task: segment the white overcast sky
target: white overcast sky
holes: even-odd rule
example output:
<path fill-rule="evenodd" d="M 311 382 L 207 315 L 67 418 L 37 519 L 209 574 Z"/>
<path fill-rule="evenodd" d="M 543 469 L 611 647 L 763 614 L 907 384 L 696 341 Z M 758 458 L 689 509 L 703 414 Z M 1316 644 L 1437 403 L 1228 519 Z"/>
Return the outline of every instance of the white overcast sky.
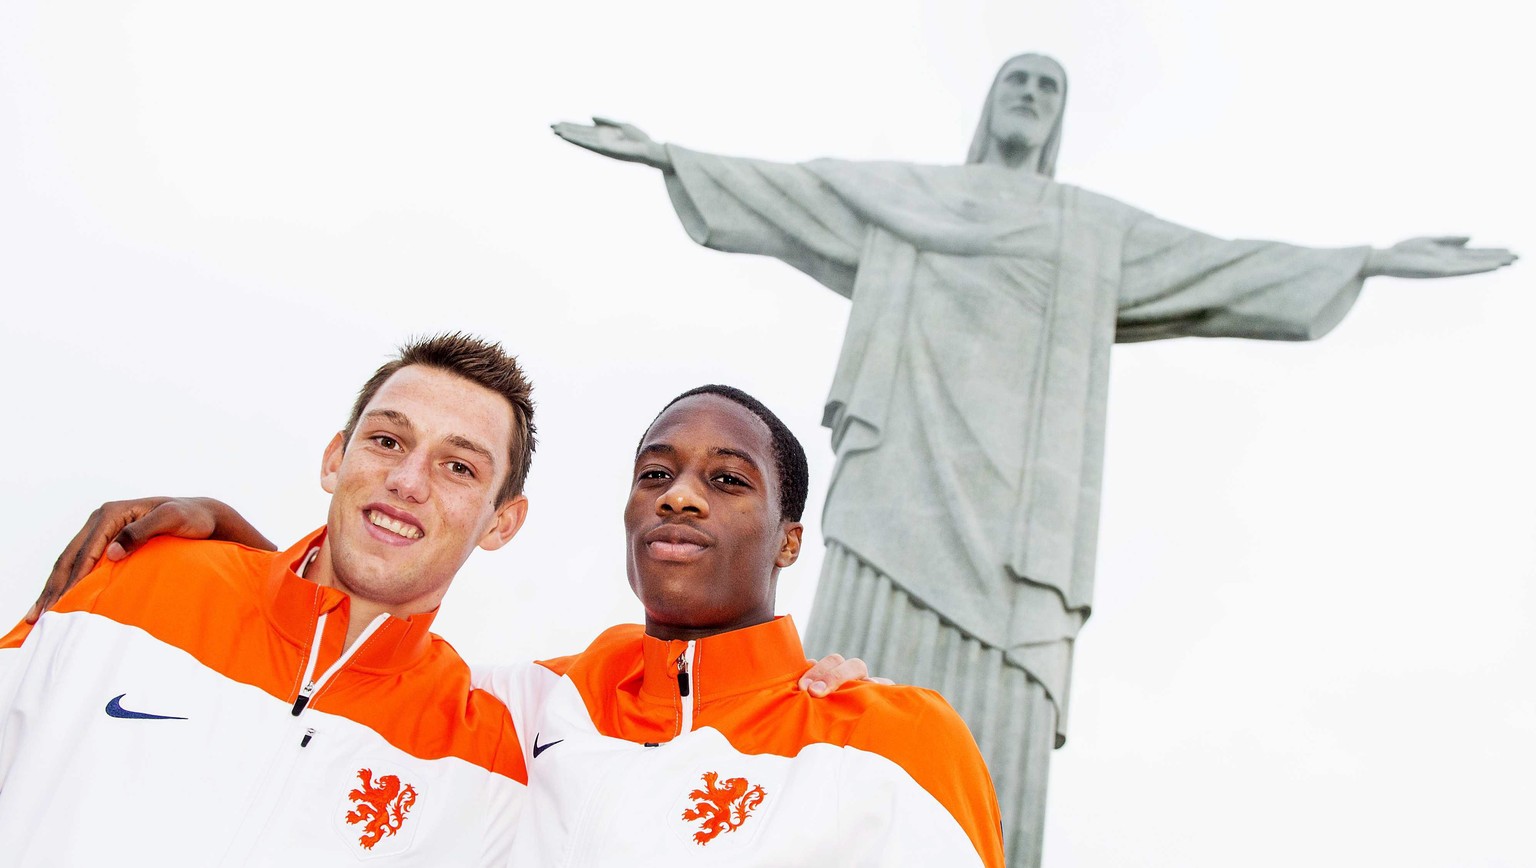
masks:
<path fill-rule="evenodd" d="M 697 149 L 787 161 L 826 156 L 959 162 L 995 67 L 1012 53 L 1037 49 L 1061 58 L 1072 77 L 1058 177 L 1211 233 L 1335 247 L 1449 233 L 1534 254 L 1530 15 L 1505 2 L 1079 0 L 1069 2 L 267 3 L 8 1 L 0 9 L 0 356 L 4 387 L 0 608 L 20 616 L 70 534 L 100 500 L 154 493 L 213 494 L 238 505 L 275 540 L 289 541 L 324 521 L 317 462 L 360 382 L 408 334 L 462 328 L 504 341 L 536 377 L 542 440 L 529 485 L 533 514 L 511 547 L 470 559 L 437 624 L 470 659 L 505 660 L 573 652 L 604 625 L 639 617 L 623 578 L 621 517 L 632 445 L 660 404 L 691 385 L 721 380 L 753 391 L 784 416 L 812 455 L 812 528 L 832 462 L 820 417 L 849 305 L 783 263 L 699 249 L 682 233 L 654 170 L 604 160 L 557 141 L 546 125 L 601 113 Z M 1046 866 L 1528 866 L 1536 863 L 1536 464 L 1534 261 L 1498 274 L 1437 282 L 1374 281 L 1336 333 L 1310 345 L 1184 340 L 1115 350 L 1096 609 L 1079 642 L 1070 743 L 1053 759 Z M 822 553 L 813 529 L 805 557 L 781 578 L 780 608 L 805 623 Z"/>

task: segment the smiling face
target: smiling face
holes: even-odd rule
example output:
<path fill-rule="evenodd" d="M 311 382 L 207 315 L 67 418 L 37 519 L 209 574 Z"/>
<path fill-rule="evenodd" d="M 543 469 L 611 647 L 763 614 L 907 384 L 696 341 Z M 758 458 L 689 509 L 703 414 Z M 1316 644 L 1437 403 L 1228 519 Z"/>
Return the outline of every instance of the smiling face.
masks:
<path fill-rule="evenodd" d="M 693 639 L 772 620 L 778 569 L 791 565 L 798 555 L 803 526 L 782 519 L 770 432 L 766 424 L 746 408 L 720 395 L 700 394 L 679 400 L 661 414 L 646 434 L 636 458 L 630 496 L 625 513 L 630 584 L 646 609 L 647 634 L 664 639 Z"/>
<path fill-rule="evenodd" d="M 526 513 L 526 499 L 520 495 L 497 507 L 497 494 L 506 475 L 514 421 L 511 405 L 500 394 L 447 371 L 412 364 L 392 374 L 367 403 L 347 443 L 339 433 L 325 451 L 321 486 L 332 495 L 325 542 L 309 577 L 402 616 L 431 610 L 438 604 L 460 566 L 476 546 L 497 549 L 515 534 Z"/>
<path fill-rule="evenodd" d="M 990 135 L 999 142 L 1012 142 L 1031 147 L 1040 147 L 1055 126 L 1061 110 L 1065 78 L 1064 70 L 1052 59 L 1038 55 L 1024 55 L 1010 60 L 999 73 L 994 87 L 990 109 Z"/>

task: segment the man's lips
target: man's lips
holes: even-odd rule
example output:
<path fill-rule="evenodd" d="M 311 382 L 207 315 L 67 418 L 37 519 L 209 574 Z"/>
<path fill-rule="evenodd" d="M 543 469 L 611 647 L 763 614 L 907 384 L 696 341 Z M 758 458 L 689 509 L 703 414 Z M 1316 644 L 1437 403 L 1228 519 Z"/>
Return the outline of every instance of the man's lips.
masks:
<path fill-rule="evenodd" d="M 419 521 L 408 513 L 377 503 L 367 505 L 362 511 L 366 529 L 375 538 L 392 545 L 407 545 L 424 537 L 424 531 Z"/>
<path fill-rule="evenodd" d="M 692 560 L 713 544 L 712 538 L 707 534 L 690 525 L 676 524 L 667 524 L 654 528 L 643 535 L 641 539 L 651 557 L 665 561 L 683 561 Z"/>

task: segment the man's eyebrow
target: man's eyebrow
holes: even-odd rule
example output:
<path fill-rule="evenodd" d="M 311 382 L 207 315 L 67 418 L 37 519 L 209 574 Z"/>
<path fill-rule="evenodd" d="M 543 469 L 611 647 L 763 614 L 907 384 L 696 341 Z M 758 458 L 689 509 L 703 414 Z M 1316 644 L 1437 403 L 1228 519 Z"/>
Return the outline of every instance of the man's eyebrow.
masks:
<path fill-rule="evenodd" d="M 668 444 L 662 443 L 650 443 L 643 446 L 636 452 L 636 459 L 651 455 L 663 455 L 670 456 L 676 454 L 676 449 Z"/>
<path fill-rule="evenodd" d="M 493 467 L 495 466 L 495 459 L 492 452 L 474 441 L 460 435 L 450 435 L 444 439 L 451 445 L 476 454 L 481 457 Z"/>
<path fill-rule="evenodd" d="M 718 456 L 734 457 L 742 461 L 747 464 L 755 470 L 761 472 L 761 469 L 756 461 L 745 451 L 727 447 L 716 447 L 711 450 L 711 454 Z"/>
<path fill-rule="evenodd" d="M 397 426 L 408 433 L 414 433 L 414 426 L 407 414 L 391 409 L 381 409 L 368 412 L 363 418 L 372 421 L 381 419 Z M 494 454 L 482 445 L 462 435 L 447 435 L 443 441 L 457 448 L 476 454 L 494 466 L 495 462 Z"/>
<path fill-rule="evenodd" d="M 409 417 L 399 411 L 388 409 L 371 410 L 364 415 L 364 419 L 371 420 L 382 419 L 409 431 L 414 431 L 414 426 Z"/>
<path fill-rule="evenodd" d="M 762 470 L 757 461 L 746 451 L 729 447 L 715 447 L 710 450 L 710 454 L 715 456 L 732 457 L 740 460 L 759 472 Z M 666 443 L 650 443 L 641 447 L 636 456 L 637 461 L 649 455 L 659 455 L 672 456 L 677 453 L 676 448 Z"/>

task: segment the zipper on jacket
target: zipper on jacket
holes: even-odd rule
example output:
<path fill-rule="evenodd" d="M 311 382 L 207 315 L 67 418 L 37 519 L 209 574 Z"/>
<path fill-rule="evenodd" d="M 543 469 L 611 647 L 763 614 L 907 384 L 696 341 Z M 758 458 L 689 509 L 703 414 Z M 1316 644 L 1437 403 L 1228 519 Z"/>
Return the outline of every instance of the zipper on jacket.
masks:
<path fill-rule="evenodd" d="M 381 613 L 367 626 L 357 638 L 317 680 L 314 676 L 328 613 L 322 613 L 317 621 L 316 632 L 311 645 L 303 679 L 305 683 L 294 703 L 291 714 L 296 717 L 304 711 L 315 694 L 344 667 L 347 662 L 375 631 L 379 629 L 389 617 L 387 613 Z"/>
<path fill-rule="evenodd" d="M 694 691 L 690 672 L 695 650 L 695 641 L 690 640 L 682 654 L 677 659 L 677 677 L 682 709 L 682 717 L 679 735 L 685 734 L 693 730 Z"/>
<path fill-rule="evenodd" d="M 687 697 L 690 695 L 689 672 L 689 661 L 688 663 L 686 652 L 680 654 L 676 661 L 677 671 L 677 681 L 679 689 L 679 693 L 681 697 Z"/>
<path fill-rule="evenodd" d="M 277 749 L 267 767 L 267 777 L 252 797 L 243 819 L 217 864 L 221 866 L 246 866 L 252 853 L 259 844 L 280 801 L 286 796 L 303 752 L 317 735 L 317 727 L 305 727 L 295 751 L 291 737 L 301 724 L 297 719 L 281 735 L 277 745 L 289 745 Z M 316 694 L 341 670 L 355 653 L 388 619 L 388 614 L 380 614 L 362 631 L 358 637 L 320 677 L 314 677 L 327 620 L 327 613 L 321 613 L 318 619 L 302 678 L 303 686 L 290 714 L 296 718 L 302 714 Z"/>

